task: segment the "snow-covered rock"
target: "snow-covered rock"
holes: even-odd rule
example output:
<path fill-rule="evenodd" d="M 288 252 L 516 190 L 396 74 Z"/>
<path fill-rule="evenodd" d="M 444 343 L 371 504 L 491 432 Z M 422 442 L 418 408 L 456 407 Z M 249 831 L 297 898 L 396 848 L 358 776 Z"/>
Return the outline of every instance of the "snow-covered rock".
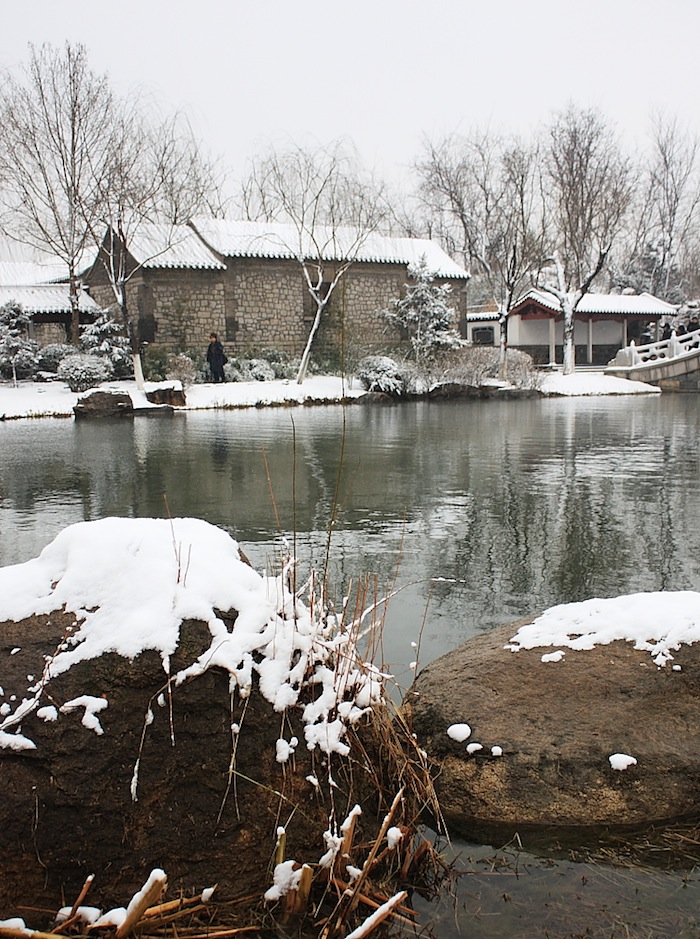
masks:
<path fill-rule="evenodd" d="M 444 815 L 453 828 L 469 834 L 477 827 L 633 825 L 700 812 L 700 596 L 685 594 L 644 595 L 558 607 L 534 621 L 528 620 L 478 636 L 427 666 L 416 678 L 417 698 L 407 698 L 418 743 L 437 764 L 436 786 Z M 476 743 L 466 745 L 444 731 L 467 714 Z M 566 645 L 565 657 L 547 654 Z"/>

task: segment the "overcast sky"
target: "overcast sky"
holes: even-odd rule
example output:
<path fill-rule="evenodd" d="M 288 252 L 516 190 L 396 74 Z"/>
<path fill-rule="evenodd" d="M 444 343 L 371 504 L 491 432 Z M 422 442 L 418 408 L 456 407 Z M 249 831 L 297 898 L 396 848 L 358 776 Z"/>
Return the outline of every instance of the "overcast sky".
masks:
<path fill-rule="evenodd" d="M 27 43 L 84 42 L 94 71 L 107 71 L 117 91 L 145 88 L 168 110 L 184 107 L 201 139 L 239 178 L 251 156 L 273 142 L 316 140 L 325 144 L 345 135 L 355 143 L 365 164 L 398 179 L 419 152 L 421 138 L 485 125 L 526 134 L 571 102 L 600 108 L 617 126 L 630 145 L 643 145 L 652 109 L 662 109 L 696 132 L 700 129 L 700 3 L 696 0 L 384 0 L 117 0 L 32 0 L 23 4 L 2 0 L 0 67 L 16 69 L 27 59 Z"/>

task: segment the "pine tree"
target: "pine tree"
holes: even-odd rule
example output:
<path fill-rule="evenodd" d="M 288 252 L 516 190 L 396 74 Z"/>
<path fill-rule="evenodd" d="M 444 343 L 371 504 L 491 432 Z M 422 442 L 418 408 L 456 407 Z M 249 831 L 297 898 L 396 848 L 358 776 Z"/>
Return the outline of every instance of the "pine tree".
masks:
<path fill-rule="evenodd" d="M 129 342 L 125 336 L 123 329 L 110 315 L 108 311 L 103 311 L 94 322 L 84 327 L 81 332 L 81 344 L 87 354 L 103 358 L 111 363 L 116 377 L 126 377 L 133 374 L 132 357 Z"/>
<path fill-rule="evenodd" d="M 434 275 L 428 267 L 425 255 L 418 264 L 408 268 L 412 283 L 407 284 L 405 296 L 394 303 L 392 311 L 384 311 L 389 322 L 399 327 L 403 334 L 410 341 L 413 357 L 420 372 L 429 376 L 440 357 L 447 352 L 461 347 L 466 344 L 458 335 L 455 329 L 456 314 L 454 308 L 450 306 L 451 288 L 449 284 L 436 285 Z"/>
<path fill-rule="evenodd" d="M 38 344 L 27 336 L 30 319 L 20 304 L 11 301 L 0 307 L 0 374 L 7 377 L 11 376 L 16 386 L 18 377 L 25 377 L 34 373 L 38 366 Z"/>

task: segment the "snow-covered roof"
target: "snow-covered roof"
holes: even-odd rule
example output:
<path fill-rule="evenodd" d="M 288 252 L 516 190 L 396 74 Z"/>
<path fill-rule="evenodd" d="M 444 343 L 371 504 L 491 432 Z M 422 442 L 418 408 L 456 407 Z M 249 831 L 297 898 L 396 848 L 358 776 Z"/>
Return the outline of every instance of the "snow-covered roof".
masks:
<path fill-rule="evenodd" d="M 644 293 L 636 295 L 624 294 L 604 294 L 586 293 L 577 306 L 577 312 L 592 314 L 617 314 L 663 316 L 675 316 L 677 311 L 674 306 L 648 293 Z M 533 288 L 521 296 L 511 313 L 518 310 L 525 302 L 534 301 L 549 309 L 559 312 L 560 308 L 557 298 L 552 294 L 544 290 Z"/>
<path fill-rule="evenodd" d="M 61 280 L 66 276 L 66 267 L 59 260 L 47 261 L 21 260 L 0 260 L 0 287 L 20 285 L 31 285 L 51 283 Z"/>
<path fill-rule="evenodd" d="M 129 253 L 145 268 L 187 268 L 224 270 L 226 265 L 219 261 L 192 229 L 185 225 L 173 226 L 169 224 L 141 223 L 134 232 L 128 243 Z"/>
<path fill-rule="evenodd" d="M 317 243 L 321 248 L 324 259 L 330 261 L 351 258 L 358 261 L 407 265 L 417 264 L 424 256 L 430 270 L 440 277 L 467 279 L 470 275 L 455 262 L 434 242 L 428 239 L 398 238 L 372 233 L 366 239 L 358 238 L 357 229 L 342 228 L 317 230 Z M 290 224 L 263 222 L 233 221 L 208 218 L 195 218 L 191 224 L 208 246 L 224 257 L 293 258 L 300 256 L 313 257 L 317 252 L 309 237 L 301 241 L 296 227 Z"/>
<path fill-rule="evenodd" d="M 483 311 L 485 312 L 469 313 L 465 317 L 467 322 L 491 322 L 499 320 L 499 313 L 496 311 Z"/>
<path fill-rule="evenodd" d="M 60 313 L 71 313 L 71 308 L 68 284 L 36 284 L 34 285 L 0 286 L 0 306 L 13 301 L 19 303 L 28 314 Z M 79 294 L 79 308 L 81 312 L 92 313 L 98 313 L 100 309 L 99 305 L 86 292 L 81 290 Z"/>

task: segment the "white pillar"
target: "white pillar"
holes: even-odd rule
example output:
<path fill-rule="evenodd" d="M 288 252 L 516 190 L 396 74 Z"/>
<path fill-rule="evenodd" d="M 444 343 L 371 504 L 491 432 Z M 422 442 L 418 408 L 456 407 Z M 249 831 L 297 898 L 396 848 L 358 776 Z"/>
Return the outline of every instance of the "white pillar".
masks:
<path fill-rule="evenodd" d="M 555 331 L 556 325 L 554 316 L 549 316 L 549 364 L 554 364 L 556 361 L 556 335 Z"/>

